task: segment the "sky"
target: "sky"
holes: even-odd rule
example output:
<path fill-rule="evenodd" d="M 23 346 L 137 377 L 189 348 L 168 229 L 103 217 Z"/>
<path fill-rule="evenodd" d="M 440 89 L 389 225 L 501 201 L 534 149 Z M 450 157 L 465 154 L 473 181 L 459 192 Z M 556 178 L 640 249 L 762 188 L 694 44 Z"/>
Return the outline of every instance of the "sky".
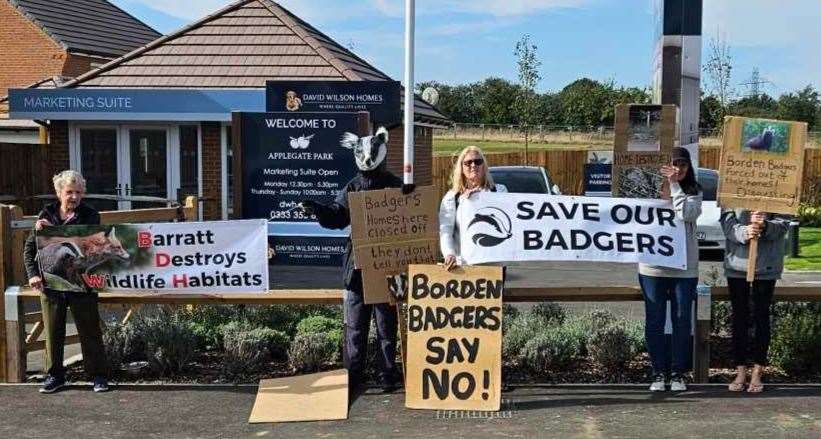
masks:
<path fill-rule="evenodd" d="M 654 26 L 652 0 L 416 0 L 416 82 L 435 81 L 450 84 L 461 84 L 496 76 L 516 81 L 517 76 L 514 49 L 516 42 L 525 34 L 529 34 L 537 49 L 542 79 L 537 88 L 541 91 L 558 91 L 569 83 L 582 77 L 600 80 L 613 80 L 617 85 L 649 87 L 651 81 Z M 704 0 L 703 55 L 705 60 L 711 39 L 722 38 L 730 47 L 733 67 L 731 83 L 738 96 L 748 92 L 747 83 L 756 67 L 768 83 L 761 86 L 761 90 L 775 96 L 811 85 L 818 87 L 821 74 L 821 0 Z M 280 0 L 280 4 L 397 80 L 403 78 L 404 0 Z M 166 35 L 228 4 L 229 0 L 111 0 L 116 4 Z"/>

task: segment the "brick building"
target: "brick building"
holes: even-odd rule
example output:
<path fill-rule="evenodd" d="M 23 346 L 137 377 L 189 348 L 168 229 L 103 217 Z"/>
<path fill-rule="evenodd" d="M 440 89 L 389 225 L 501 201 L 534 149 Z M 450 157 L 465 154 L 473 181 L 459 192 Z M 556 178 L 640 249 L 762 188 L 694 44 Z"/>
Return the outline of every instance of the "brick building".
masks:
<path fill-rule="evenodd" d="M 48 77 L 76 77 L 150 42 L 162 36 L 157 31 L 105 0 L 48 0 L 0 0 L 0 92 L 0 96 L 5 96 L 9 88 L 24 87 Z"/>
<path fill-rule="evenodd" d="M 267 80 L 387 81 L 391 78 L 271 0 L 240 0 L 176 32 L 160 38 L 105 65 L 49 90 L 37 88 L 13 91 L 10 96 L 11 117 L 47 121 L 50 142 L 47 146 L 49 173 L 68 168 L 78 169 L 88 179 L 88 192 L 100 194 L 142 195 L 176 199 L 195 193 L 203 199 L 202 210 L 204 219 L 228 218 L 231 210 L 231 111 L 265 111 L 265 84 Z M 417 97 L 415 104 L 416 178 L 420 184 L 431 183 L 432 129 L 450 124 L 438 110 Z M 401 125 L 391 131 L 388 162 L 394 172 L 401 176 L 402 154 L 402 129 Z M 137 203 L 121 201 L 98 203 L 98 207 L 107 209 L 139 207 Z"/>

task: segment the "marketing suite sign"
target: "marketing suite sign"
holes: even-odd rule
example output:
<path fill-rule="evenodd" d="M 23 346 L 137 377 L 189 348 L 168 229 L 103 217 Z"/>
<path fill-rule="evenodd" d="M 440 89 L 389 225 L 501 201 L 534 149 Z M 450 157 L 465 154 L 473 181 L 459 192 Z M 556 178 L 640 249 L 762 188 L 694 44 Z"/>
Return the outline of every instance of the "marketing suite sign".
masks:
<path fill-rule="evenodd" d="M 632 263 L 638 262 L 679 269 L 686 269 L 686 247 L 684 223 L 676 215 L 669 201 L 655 200 L 582 197 L 518 194 L 480 193 L 460 203 L 459 215 L 461 253 L 469 264 L 515 261 L 566 261 L 570 260 Z"/>
<path fill-rule="evenodd" d="M 391 126 L 400 122 L 401 116 L 400 83 L 395 81 L 267 81 L 266 86 L 266 110 L 272 112 L 353 112 L 368 111 L 373 123 Z"/>

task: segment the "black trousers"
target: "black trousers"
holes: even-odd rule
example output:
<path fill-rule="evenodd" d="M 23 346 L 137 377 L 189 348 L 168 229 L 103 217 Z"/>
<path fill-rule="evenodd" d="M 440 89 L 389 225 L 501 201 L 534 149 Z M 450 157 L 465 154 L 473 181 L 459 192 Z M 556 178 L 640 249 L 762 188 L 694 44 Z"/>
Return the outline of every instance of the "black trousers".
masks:
<path fill-rule="evenodd" d="M 367 346 L 371 317 L 375 318 L 378 350 L 376 354 L 379 378 L 384 381 L 396 380 L 398 376 L 395 362 L 396 358 L 397 334 L 397 312 L 395 307 L 387 303 L 366 305 L 364 299 L 361 276 L 354 275 L 346 293 L 344 303 L 347 329 L 345 342 L 346 346 L 344 364 L 349 373 L 351 383 L 363 382 L 367 359 Z"/>
<path fill-rule="evenodd" d="M 770 316 L 776 280 L 756 280 L 751 284 L 744 279 L 738 278 L 728 278 L 728 287 L 730 294 L 732 309 L 732 340 L 734 361 L 737 366 L 747 365 L 751 360 L 754 364 L 766 365 L 771 335 Z"/>
<path fill-rule="evenodd" d="M 67 310 L 70 307 L 80 340 L 85 372 L 92 377 L 106 376 L 108 367 L 103 344 L 98 305 L 98 297 L 96 293 L 88 293 L 62 292 L 46 290 L 41 296 L 41 301 L 45 330 L 47 334 L 47 371 L 49 375 L 62 378 L 66 374 L 63 366 Z"/>

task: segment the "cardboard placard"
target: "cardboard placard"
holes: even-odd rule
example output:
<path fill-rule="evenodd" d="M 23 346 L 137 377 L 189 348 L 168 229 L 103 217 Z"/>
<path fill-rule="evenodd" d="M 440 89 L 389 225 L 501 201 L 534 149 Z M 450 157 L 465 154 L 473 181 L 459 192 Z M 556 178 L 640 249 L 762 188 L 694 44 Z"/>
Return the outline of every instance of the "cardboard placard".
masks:
<path fill-rule="evenodd" d="M 670 155 L 675 144 L 677 112 L 676 105 L 658 105 L 622 104 L 616 106 L 615 121 L 615 135 L 612 186 L 613 196 L 625 198 L 669 198 L 669 186 L 659 172 L 659 167 L 670 163 Z"/>
<path fill-rule="evenodd" d="M 261 380 L 256 400 L 249 418 L 249 423 L 291 422 L 347 419 L 348 407 L 348 374 L 346 369 L 341 369 L 332 371 L 307 375 L 275 379 Z"/>
<path fill-rule="evenodd" d="M 389 302 L 387 276 L 397 275 L 406 271 L 409 264 L 433 264 L 439 259 L 438 192 L 433 186 L 416 187 L 412 194 L 403 195 L 400 189 L 388 189 L 373 191 L 354 192 L 349 194 L 349 204 L 351 216 L 351 236 L 356 264 L 362 271 L 365 304 Z"/>
<path fill-rule="evenodd" d="M 408 357 L 406 368 L 406 407 L 417 409 L 476 410 L 499 411 L 501 402 L 501 364 L 503 268 L 492 266 L 461 266 L 449 272 L 439 265 L 410 265 L 409 271 L 408 319 L 407 330 Z"/>
<path fill-rule="evenodd" d="M 718 203 L 722 208 L 738 208 L 784 214 L 796 214 L 799 205 L 803 180 L 804 148 L 807 136 L 807 123 L 727 116 L 724 123 L 724 133 L 719 170 Z"/>

